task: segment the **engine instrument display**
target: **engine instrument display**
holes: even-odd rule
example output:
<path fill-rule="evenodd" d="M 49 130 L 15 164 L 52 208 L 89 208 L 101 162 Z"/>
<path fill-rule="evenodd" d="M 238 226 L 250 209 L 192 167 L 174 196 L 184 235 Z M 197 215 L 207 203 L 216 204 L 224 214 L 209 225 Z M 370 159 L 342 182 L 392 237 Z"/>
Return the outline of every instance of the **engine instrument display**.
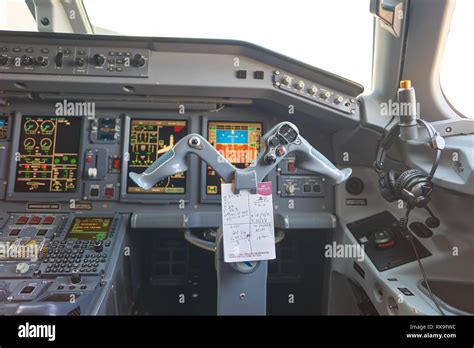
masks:
<path fill-rule="evenodd" d="M 182 138 L 187 135 L 188 129 L 187 120 L 132 119 L 130 129 L 128 172 L 142 173 L 144 171 L 162 155 L 168 151 Z M 186 194 L 186 173 L 180 173 L 164 179 L 147 191 L 139 187 L 127 176 L 127 193 L 133 193 Z"/>
<path fill-rule="evenodd" d="M 8 132 L 8 117 L 0 117 L 0 140 L 5 139 L 7 138 Z"/>
<path fill-rule="evenodd" d="M 261 145 L 262 127 L 262 123 L 252 122 L 224 122 L 208 121 L 208 141 L 228 160 L 238 168 L 244 169 L 251 164 L 256 158 L 260 150 Z M 216 195 L 220 194 L 220 185 L 222 181 L 215 171 L 211 167 L 207 166 L 206 187 L 206 193 L 209 195 Z"/>
<path fill-rule="evenodd" d="M 36 116 L 22 116 L 16 170 L 14 192 L 39 193 L 50 192 L 63 193 L 73 193 L 77 191 L 78 163 L 80 147 L 82 118 L 78 117 Z"/>
<path fill-rule="evenodd" d="M 73 221 L 66 237 L 66 240 L 96 240 L 101 241 L 106 240 L 110 231 L 112 224 L 113 218 L 105 217 L 76 217 Z"/>

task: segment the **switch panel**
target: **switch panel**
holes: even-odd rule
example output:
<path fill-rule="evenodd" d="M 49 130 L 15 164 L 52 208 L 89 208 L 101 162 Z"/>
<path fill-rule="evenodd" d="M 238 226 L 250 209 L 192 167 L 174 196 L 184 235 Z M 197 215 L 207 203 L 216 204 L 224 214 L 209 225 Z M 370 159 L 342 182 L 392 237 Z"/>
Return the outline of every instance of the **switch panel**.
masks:
<path fill-rule="evenodd" d="M 134 48 L 100 47 L 57 46 L 49 45 L 32 45 L 4 43 L 0 43 L 0 73 L 21 73 L 69 75 L 109 76 L 126 77 L 148 77 L 149 71 L 149 63 L 150 51 L 146 49 Z"/>
<path fill-rule="evenodd" d="M 275 70 L 273 74 L 273 83 L 274 87 L 299 96 L 312 101 L 338 110 L 348 114 L 356 114 L 357 101 L 354 98 L 308 80 L 297 77 L 279 70 Z"/>
<path fill-rule="evenodd" d="M 108 150 L 104 148 L 100 148 L 96 149 L 92 149 L 86 150 L 85 154 L 84 169 L 84 177 L 89 180 L 102 180 L 106 177 L 108 164 Z"/>
<path fill-rule="evenodd" d="M 325 197 L 325 180 L 322 176 L 308 175 L 278 175 L 278 194 L 282 197 Z"/>

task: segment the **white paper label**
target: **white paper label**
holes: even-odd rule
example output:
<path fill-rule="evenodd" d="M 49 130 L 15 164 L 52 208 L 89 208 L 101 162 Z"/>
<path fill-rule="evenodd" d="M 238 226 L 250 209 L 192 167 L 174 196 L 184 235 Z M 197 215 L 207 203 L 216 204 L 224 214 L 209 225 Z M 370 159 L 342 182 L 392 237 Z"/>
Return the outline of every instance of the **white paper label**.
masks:
<path fill-rule="evenodd" d="M 234 184 L 221 184 L 223 231 L 224 258 L 225 262 L 237 262 L 267 260 L 275 259 L 275 243 L 273 214 L 272 191 L 272 182 L 260 182 L 257 187 L 257 194 L 252 194 L 246 190 L 241 190 L 239 194 L 234 194 Z"/>

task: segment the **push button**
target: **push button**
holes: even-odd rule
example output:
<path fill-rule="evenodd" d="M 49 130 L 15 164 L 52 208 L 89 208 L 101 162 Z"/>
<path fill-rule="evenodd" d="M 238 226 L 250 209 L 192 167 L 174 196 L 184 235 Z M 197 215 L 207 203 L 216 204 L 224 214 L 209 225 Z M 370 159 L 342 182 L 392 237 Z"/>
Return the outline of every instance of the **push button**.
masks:
<path fill-rule="evenodd" d="M 27 223 L 28 221 L 28 217 L 26 216 L 21 216 L 17 219 L 16 224 L 19 225 L 23 225 Z"/>

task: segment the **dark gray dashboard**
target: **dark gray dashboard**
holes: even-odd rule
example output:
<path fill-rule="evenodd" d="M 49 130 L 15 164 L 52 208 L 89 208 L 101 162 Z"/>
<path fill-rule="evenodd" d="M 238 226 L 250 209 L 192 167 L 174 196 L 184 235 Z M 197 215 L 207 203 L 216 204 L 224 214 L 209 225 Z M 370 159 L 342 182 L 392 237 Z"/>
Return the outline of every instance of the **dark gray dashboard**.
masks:
<path fill-rule="evenodd" d="M 174 193 L 131 194 L 127 189 L 127 181 L 131 122 L 135 120 L 186 120 L 188 133 L 195 132 L 207 136 L 208 122 L 259 122 L 264 132 L 280 121 L 289 120 L 297 124 L 305 138 L 332 160 L 337 161 L 331 147 L 332 134 L 342 128 L 354 128 L 360 120 L 360 110 L 357 96 L 363 91 L 360 85 L 248 43 L 227 41 L 113 37 L 58 34 L 0 33 L 0 114 L 8 123 L 8 135 L 0 140 L 0 188 L 0 210 L 8 212 L 116 212 L 132 214 L 131 227 L 159 228 L 164 227 L 217 227 L 220 223 L 219 196 L 206 193 L 206 167 L 195 158 L 190 158 L 190 168 L 186 175 L 184 192 Z M 67 193 L 31 193 L 15 192 L 16 170 L 23 116 L 54 116 L 57 112 L 57 103 L 94 103 L 94 115 L 66 115 L 82 118 L 77 169 L 77 189 Z M 276 225 L 281 228 L 303 228 L 334 227 L 334 194 L 331 186 L 325 184 L 325 178 L 293 168 L 290 159 L 269 175 L 268 180 L 273 182 Z M 114 138 L 103 138 L 97 131 L 104 122 Z"/>

